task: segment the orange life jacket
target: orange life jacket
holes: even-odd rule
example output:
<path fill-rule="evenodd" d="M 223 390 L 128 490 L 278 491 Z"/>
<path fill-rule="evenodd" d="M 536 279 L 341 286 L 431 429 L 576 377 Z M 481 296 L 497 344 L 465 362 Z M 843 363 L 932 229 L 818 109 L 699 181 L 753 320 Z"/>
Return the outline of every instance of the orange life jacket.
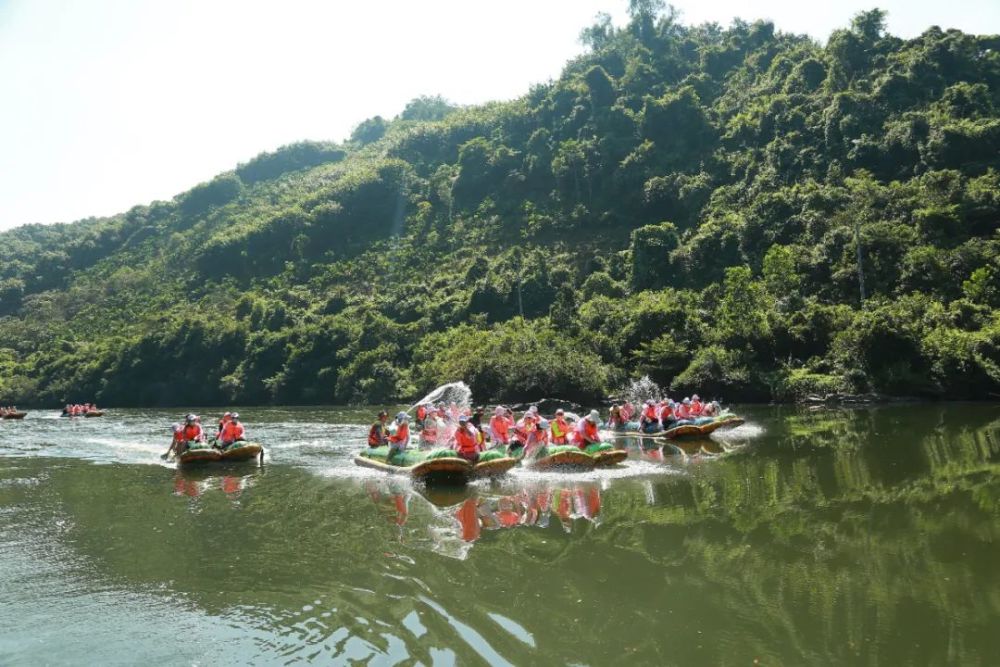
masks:
<path fill-rule="evenodd" d="M 574 442 L 582 448 L 589 444 L 599 442 L 600 439 L 597 425 L 591 422 L 587 419 L 583 419 L 581 423 L 574 432 Z"/>
<path fill-rule="evenodd" d="M 423 406 L 419 406 L 416 412 L 416 416 L 419 421 L 423 421 L 427 414 L 427 409 Z"/>
<path fill-rule="evenodd" d="M 556 417 L 551 423 L 552 444 L 565 444 L 567 441 L 567 435 L 570 429 L 569 426 L 564 417 Z"/>
<path fill-rule="evenodd" d="M 243 438 L 245 431 L 243 426 L 237 422 L 229 420 L 223 428 L 222 437 L 223 442 L 229 443 L 234 442 Z"/>
<path fill-rule="evenodd" d="M 692 401 L 690 408 L 690 413 L 694 416 L 698 416 L 702 414 L 704 408 L 703 404 L 699 401 Z"/>
<path fill-rule="evenodd" d="M 490 421 L 490 429 L 496 440 L 501 444 L 508 444 L 510 439 L 509 434 L 509 421 L 504 417 L 495 415 Z"/>
<path fill-rule="evenodd" d="M 461 454 L 472 454 L 478 451 L 477 440 L 475 435 L 469 430 L 468 425 L 460 428 L 455 432 L 456 450 Z"/>
<path fill-rule="evenodd" d="M 196 424 L 187 424 L 183 430 L 183 437 L 184 441 L 194 441 L 199 440 L 202 436 L 202 430 L 200 425 Z"/>
<path fill-rule="evenodd" d="M 396 433 L 389 436 L 389 441 L 393 443 L 400 443 L 407 444 L 409 439 L 409 430 L 407 422 L 403 422 L 397 429 Z"/>

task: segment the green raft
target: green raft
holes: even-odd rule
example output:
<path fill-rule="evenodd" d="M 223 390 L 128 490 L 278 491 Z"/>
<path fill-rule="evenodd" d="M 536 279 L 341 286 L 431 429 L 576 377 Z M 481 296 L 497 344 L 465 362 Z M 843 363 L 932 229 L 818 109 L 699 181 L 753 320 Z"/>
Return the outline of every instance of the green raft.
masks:
<path fill-rule="evenodd" d="M 428 483 L 465 483 L 475 478 L 494 477 L 504 474 L 517 464 L 517 460 L 497 451 L 488 451 L 481 453 L 478 462 L 474 464 L 458 455 L 455 451 L 447 448 L 439 448 L 428 451 L 409 449 L 397 454 L 389 460 L 389 446 L 370 448 L 354 458 L 355 464 L 393 474 L 407 474 L 414 479 Z"/>
<path fill-rule="evenodd" d="M 641 438 L 660 438 L 675 439 L 704 437 L 717 430 L 732 428 L 743 424 L 744 420 L 731 413 L 727 413 L 713 418 L 700 418 L 692 423 L 679 425 L 666 430 L 649 433 L 636 430 L 635 422 L 630 422 L 625 429 L 619 428 L 607 429 L 616 436 L 623 436 Z"/>
<path fill-rule="evenodd" d="M 189 442 L 186 451 L 178 457 L 178 464 L 183 465 L 189 465 L 219 462 L 232 462 L 253 460 L 259 457 L 263 462 L 263 447 L 258 443 L 239 441 L 227 447 L 220 449 L 214 447 L 211 443 L 195 442 Z"/>
<path fill-rule="evenodd" d="M 627 452 L 616 448 L 610 443 L 596 443 L 582 449 L 574 445 L 547 445 L 531 456 L 530 460 L 524 462 L 523 455 L 523 447 L 517 447 L 512 451 L 512 455 L 522 460 L 526 466 L 539 470 L 557 470 L 567 472 L 580 472 L 590 470 L 596 467 L 607 467 L 618 464 L 627 458 Z"/>

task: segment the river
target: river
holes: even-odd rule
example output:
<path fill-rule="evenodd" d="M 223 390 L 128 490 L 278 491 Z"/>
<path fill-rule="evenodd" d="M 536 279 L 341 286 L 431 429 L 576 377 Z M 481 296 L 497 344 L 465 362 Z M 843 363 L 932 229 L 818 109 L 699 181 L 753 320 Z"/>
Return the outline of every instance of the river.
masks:
<path fill-rule="evenodd" d="M 68 420 L 43 411 L 0 424 L 0 665 L 297 663 L 588 665 L 634 664 L 689 665 L 997 664 L 1000 644 L 1000 404 L 920 405 L 848 410 L 758 406 L 738 407 L 748 424 L 679 449 L 645 449 L 630 441 L 630 459 L 618 469 L 580 475 L 541 474 L 518 470 L 500 483 L 479 482 L 464 489 L 426 489 L 352 465 L 373 410 L 338 408 L 246 408 L 240 412 L 253 438 L 267 445 L 266 463 L 183 472 L 159 460 L 178 414 L 160 410 L 111 410 L 105 418 Z"/>

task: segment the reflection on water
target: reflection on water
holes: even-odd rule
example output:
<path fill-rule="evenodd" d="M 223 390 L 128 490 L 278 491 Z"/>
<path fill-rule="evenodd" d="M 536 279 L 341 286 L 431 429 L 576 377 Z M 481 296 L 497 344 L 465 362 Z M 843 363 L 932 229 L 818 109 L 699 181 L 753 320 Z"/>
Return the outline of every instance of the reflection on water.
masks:
<path fill-rule="evenodd" d="M 267 435 L 272 455 L 268 465 L 179 471 L 155 461 L 165 447 L 143 413 L 99 426 L 43 424 L 33 436 L 29 419 L 0 435 L 0 664 L 65 662 L 84 654 L 91 662 L 220 663 L 346 662 L 460 664 L 790 664 L 993 664 L 1000 651 L 1000 574 L 995 567 L 1000 528 L 1000 407 L 993 405 L 922 405 L 860 410 L 751 409 L 748 424 L 708 439 L 658 447 L 645 440 L 621 441 L 631 455 L 621 471 L 575 476 L 519 472 L 498 483 L 479 482 L 463 489 L 431 489 L 354 468 L 349 457 L 364 438 L 363 414 L 303 410 L 261 411 L 256 428 Z"/>
<path fill-rule="evenodd" d="M 365 492 L 375 505 L 377 513 L 399 529 L 399 540 L 414 545 L 425 545 L 435 552 L 452 558 L 466 559 L 473 545 L 486 531 L 507 530 L 518 528 L 547 528 L 553 518 L 568 533 L 572 532 L 574 523 L 580 519 L 596 526 L 600 524 L 601 489 L 598 483 L 564 483 L 536 482 L 528 484 L 481 484 L 459 487 L 428 488 L 424 486 L 414 486 L 397 478 L 383 479 L 367 479 L 362 484 Z M 408 526 L 413 505 L 420 507 L 415 512 L 415 521 Z"/>

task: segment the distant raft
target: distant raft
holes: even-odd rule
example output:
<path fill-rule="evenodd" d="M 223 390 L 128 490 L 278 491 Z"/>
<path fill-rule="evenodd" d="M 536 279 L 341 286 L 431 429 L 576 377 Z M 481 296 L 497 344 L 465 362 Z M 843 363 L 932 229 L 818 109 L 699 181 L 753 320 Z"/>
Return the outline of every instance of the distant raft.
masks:
<path fill-rule="evenodd" d="M 478 462 L 474 464 L 458 455 L 455 451 L 448 448 L 439 448 L 428 451 L 409 449 L 397 454 L 390 459 L 388 446 L 368 448 L 353 459 L 357 465 L 374 469 L 391 474 L 405 474 L 418 481 L 429 483 L 452 483 L 463 484 L 475 478 L 502 476 L 517 464 L 517 460 L 497 451 L 489 451 L 481 453 Z"/>
<path fill-rule="evenodd" d="M 716 417 L 698 418 L 690 423 L 678 425 L 669 429 L 648 433 L 639 430 L 638 422 L 629 422 L 624 427 L 612 428 L 605 427 L 615 435 L 644 438 L 662 438 L 673 439 L 697 437 L 703 437 L 717 430 L 721 430 L 735 427 L 745 423 L 744 419 L 728 413 Z"/>
<path fill-rule="evenodd" d="M 4 419 L 13 420 L 20 420 L 24 419 L 28 412 L 7 412 L 0 415 L 0 418 Z"/>
<path fill-rule="evenodd" d="M 188 443 L 189 447 L 178 458 L 178 464 L 183 465 L 191 465 L 221 462 L 235 462 L 253 460 L 259 457 L 263 462 L 263 446 L 257 443 L 239 441 L 223 449 L 218 449 L 206 443 Z"/>

